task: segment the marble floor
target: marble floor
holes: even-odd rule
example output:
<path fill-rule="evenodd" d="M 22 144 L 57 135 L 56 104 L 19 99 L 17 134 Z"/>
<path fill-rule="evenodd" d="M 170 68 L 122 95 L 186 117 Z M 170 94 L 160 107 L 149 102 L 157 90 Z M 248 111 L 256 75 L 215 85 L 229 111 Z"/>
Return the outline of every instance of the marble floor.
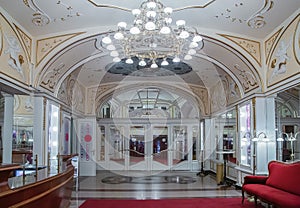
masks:
<path fill-rule="evenodd" d="M 150 199 L 173 198 L 183 198 L 206 197 L 237 197 L 241 196 L 241 191 L 233 186 L 227 186 L 217 185 L 216 178 L 214 175 L 199 176 L 196 172 L 171 171 L 161 172 L 153 172 L 149 173 L 136 171 L 137 172 L 120 172 L 98 171 L 96 177 L 79 177 L 78 182 L 72 193 L 70 208 L 78 208 L 86 199 L 101 199 L 105 198 L 116 199 Z"/>

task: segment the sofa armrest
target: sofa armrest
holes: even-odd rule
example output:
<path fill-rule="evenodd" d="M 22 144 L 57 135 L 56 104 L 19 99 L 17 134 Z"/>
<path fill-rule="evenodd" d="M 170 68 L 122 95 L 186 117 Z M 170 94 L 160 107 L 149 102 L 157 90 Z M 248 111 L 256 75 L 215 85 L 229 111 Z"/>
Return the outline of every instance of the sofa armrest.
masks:
<path fill-rule="evenodd" d="M 244 179 L 244 185 L 247 184 L 265 184 L 267 179 L 268 179 L 268 176 L 260 176 L 248 175 L 250 176 L 245 176 Z"/>

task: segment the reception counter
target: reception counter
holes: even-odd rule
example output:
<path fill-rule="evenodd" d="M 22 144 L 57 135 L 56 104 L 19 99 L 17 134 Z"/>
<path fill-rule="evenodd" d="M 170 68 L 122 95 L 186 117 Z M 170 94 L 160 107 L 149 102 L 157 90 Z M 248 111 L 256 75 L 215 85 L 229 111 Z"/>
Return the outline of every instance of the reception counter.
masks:
<path fill-rule="evenodd" d="M 14 164 L 0 164 L 0 204 L 1 208 L 12 207 L 32 208 L 36 207 L 51 208 L 64 208 L 69 207 L 71 195 L 74 183 L 73 179 L 74 175 L 74 168 L 69 161 L 73 158 L 65 156 L 64 159 L 67 164 L 62 172 L 50 176 L 47 172 L 47 168 L 39 170 L 37 175 L 26 176 L 12 177 L 15 170 L 22 168 L 22 166 Z"/>

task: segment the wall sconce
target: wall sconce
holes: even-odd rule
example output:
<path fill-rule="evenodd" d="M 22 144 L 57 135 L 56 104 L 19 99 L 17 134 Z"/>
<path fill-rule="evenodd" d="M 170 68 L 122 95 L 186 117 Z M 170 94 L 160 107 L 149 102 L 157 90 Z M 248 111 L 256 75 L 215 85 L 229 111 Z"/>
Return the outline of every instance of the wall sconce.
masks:
<path fill-rule="evenodd" d="M 284 141 L 284 138 L 280 137 L 277 138 L 277 141 L 280 142 L 286 141 L 291 142 L 291 152 L 290 157 L 293 162 L 295 158 L 294 151 L 294 147 L 293 143 L 297 140 L 297 137 L 300 132 L 296 132 L 294 136 L 293 137 L 293 133 L 287 134 L 289 133 L 282 132 L 282 134 L 286 135 L 286 139 Z"/>

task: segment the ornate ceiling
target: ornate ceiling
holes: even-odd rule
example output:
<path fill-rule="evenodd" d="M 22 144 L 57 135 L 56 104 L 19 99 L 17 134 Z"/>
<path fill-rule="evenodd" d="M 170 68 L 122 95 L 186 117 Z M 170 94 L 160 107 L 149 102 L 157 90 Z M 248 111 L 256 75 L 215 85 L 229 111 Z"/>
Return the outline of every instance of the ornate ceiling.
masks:
<path fill-rule="evenodd" d="M 204 39 L 204 48 L 196 53 L 192 60 L 186 61 L 186 69 L 192 68 L 191 72 L 173 75 L 163 70 L 156 71 L 154 77 L 148 69 L 139 70 L 134 74 L 124 72 L 125 66 L 116 66 L 114 70 L 122 68 L 123 72 L 119 73 L 110 73 L 109 68 L 113 65 L 106 49 L 99 46 L 99 40 L 108 32 L 117 28 L 117 23 L 121 21 L 132 22 L 131 9 L 138 8 L 141 2 L 137 0 L 60 0 L 50 1 L 36 0 L 10 1 L 0 0 L 1 14 L 12 17 L 11 21 L 18 32 L 27 51 L 28 61 L 34 69 L 32 82 L 33 86 L 62 97 L 67 90 L 66 86 L 75 86 L 72 80 L 76 79 L 76 83 L 83 92 L 90 89 L 97 94 L 105 89 L 127 87 L 138 84 L 149 85 L 168 85 L 179 89 L 190 88 L 190 94 L 199 94 L 196 99 L 200 99 L 204 88 L 209 96 L 217 100 L 216 106 L 222 106 L 225 99 L 228 104 L 248 94 L 264 91 L 265 84 L 265 65 L 271 49 L 282 28 L 278 27 L 300 8 L 300 0 L 192 0 L 188 1 L 176 0 L 162 0 L 161 2 L 174 9 L 173 20 L 184 19 L 188 25 L 197 29 Z M 224 98 L 218 100 L 226 90 Z M 208 113 L 213 105 L 207 108 Z"/>

